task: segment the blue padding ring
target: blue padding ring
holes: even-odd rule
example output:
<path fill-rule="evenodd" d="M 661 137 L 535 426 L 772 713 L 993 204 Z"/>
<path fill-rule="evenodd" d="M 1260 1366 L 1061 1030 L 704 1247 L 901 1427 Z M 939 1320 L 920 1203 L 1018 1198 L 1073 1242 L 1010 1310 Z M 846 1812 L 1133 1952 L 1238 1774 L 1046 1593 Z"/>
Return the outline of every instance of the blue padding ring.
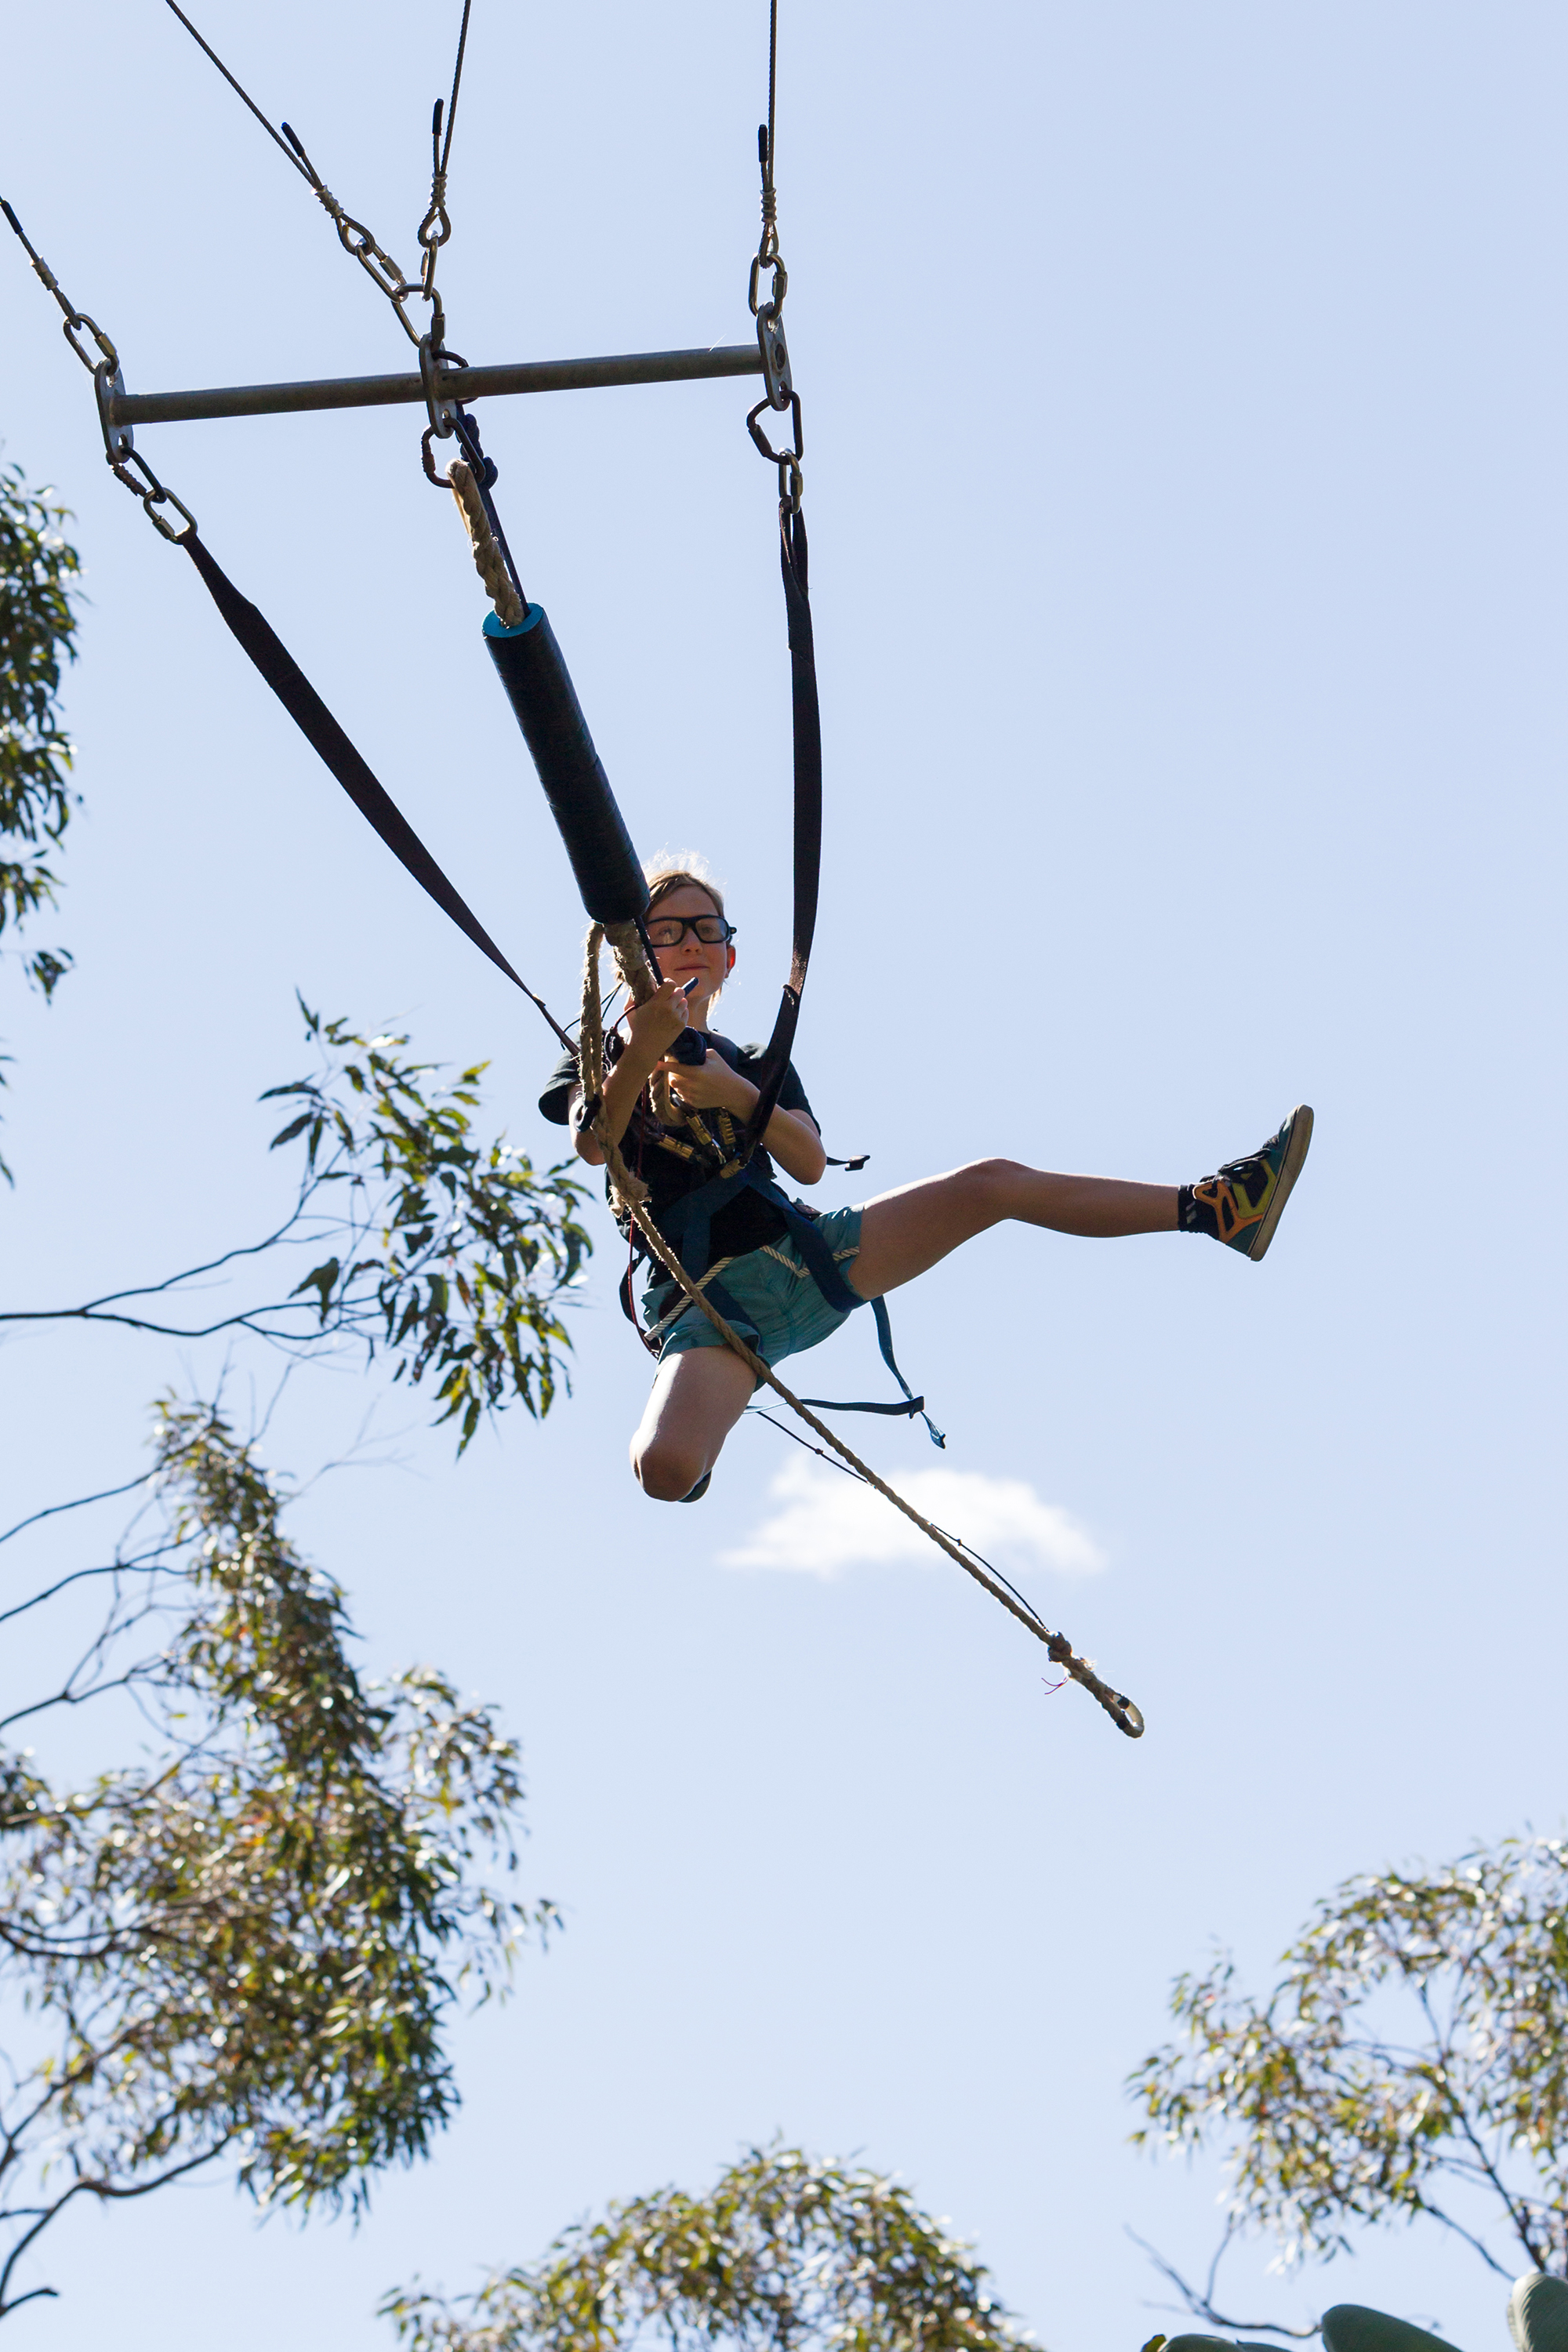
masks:
<path fill-rule="evenodd" d="M 544 616 L 544 608 L 535 604 L 529 604 L 523 622 L 513 627 L 506 627 L 493 611 L 484 615 L 483 633 L 488 639 L 510 639 L 521 636 L 535 627 Z"/>

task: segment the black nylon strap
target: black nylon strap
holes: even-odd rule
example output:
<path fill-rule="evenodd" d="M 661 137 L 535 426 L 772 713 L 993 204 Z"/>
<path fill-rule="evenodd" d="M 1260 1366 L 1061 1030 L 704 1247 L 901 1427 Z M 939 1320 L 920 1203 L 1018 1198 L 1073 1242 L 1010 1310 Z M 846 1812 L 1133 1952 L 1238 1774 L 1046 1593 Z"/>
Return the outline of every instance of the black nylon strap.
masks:
<path fill-rule="evenodd" d="M 808 548 L 804 517 L 797 511 L 782 520 L 781 562 L 786 606 L 792 679 L 794 760 L 794 908 L 791 970 L 763 1065 L 758 1099 L 740 1139 L 743 1159 L 754 1150 L 773 1115 L 790 1059 L 814 935 L 819 895 L 822 824 L 822 760 L 820 718 L 808 585 Z"/>
<path fill-rule="evenodd" d="M 177 542 L 187 551 L 232 634 L 339 783 L 412 877 L 499 970 L 537 1006 L 566 1049 L 575 1051 L 574 1042 L 501 952 L 404 816 L 257 607 L 236 589 L 193 528 L 181 534 Z"/>

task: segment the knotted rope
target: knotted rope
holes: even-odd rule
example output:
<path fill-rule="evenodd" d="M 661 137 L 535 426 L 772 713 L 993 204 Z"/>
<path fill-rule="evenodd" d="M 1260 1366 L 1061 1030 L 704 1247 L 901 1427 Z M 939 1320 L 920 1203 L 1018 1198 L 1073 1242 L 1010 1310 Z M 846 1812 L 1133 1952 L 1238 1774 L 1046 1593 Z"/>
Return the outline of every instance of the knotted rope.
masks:
<path fill-rule="evenodd" d="M 590 929 L 585 955 L 578 1059 L 584 1104 L 593 1108 L 590 1129 L 605 1155 L 615 1207 L 633 1218 L 649 1251 L 687 1297 L 700 1309 L 726 1344 L 860 1478 L 876 1490 L 1044 1643 L 1051 1659 L 1091 1694 L 1127 1737 L 1141 1738 L 1145 1725 L 1134 1702 L 1108 1685 L 1061 1633 L 1051 1629 L 856 1455 L 780 1379 L 729 1323 L 688 1273 L 647 1211 L 647 1186 L 629 1171 L 603 1112 L 605 1073 L 599 961 L 605 929 L 595 923 Z M 627 927 L 637 956 L 624 958 L 619 939 L 610 940 L 622 973 L 637 1002 L 650 992 L 651 980 L 632 925 Z M 647 980 L 639 989 L 638 963 Z"/>

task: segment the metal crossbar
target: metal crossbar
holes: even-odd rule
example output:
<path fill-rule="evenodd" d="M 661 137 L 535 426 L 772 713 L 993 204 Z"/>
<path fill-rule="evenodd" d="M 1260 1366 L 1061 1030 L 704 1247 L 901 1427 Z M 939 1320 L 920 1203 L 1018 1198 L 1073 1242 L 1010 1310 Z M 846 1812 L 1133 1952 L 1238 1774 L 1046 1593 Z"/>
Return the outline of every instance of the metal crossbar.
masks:
<path fill-rule="evenodd" d="M 743 344 L 561 361 L 442 368 L 438 383 L 443 401 L 464 403 L 498 395 L 738 377 L 763 373 L 763 362 L 755 341 Z M 112 426 L 425 403 L 427 390 L 419 372 L 141 394 L 113 389 L 104 402 Z"/>

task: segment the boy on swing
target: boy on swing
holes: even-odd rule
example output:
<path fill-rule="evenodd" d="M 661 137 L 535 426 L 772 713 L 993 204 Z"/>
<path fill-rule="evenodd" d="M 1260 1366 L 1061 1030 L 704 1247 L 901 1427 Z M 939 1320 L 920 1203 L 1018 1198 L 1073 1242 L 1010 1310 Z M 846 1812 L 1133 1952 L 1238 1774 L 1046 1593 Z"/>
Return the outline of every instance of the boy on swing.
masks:
<path fill-rule="evenodd" d="M 665 979 L 656 993 L 626 1014 L 629 1034 L 605 1081 L 602 1109 L 628 1161 L 649 1187 L 648 1211 L 718 1308 L 770 1367 L 832 1336 L 853 1309 L 916 1277 L 973 1236 L 1007 1218 L 1073 1235 L 1105 1237 L 1168 1231 L 1206 1234 L 1258 1261 L 1265 1255 L 1310 1147 L 1313 1111 L 1300 1106 L 1260 1150 L 1193 1185 L 1182 1187 L 1040 1171 L 1009 1160 L 988 1159 L 898 1188 L 860 1206 L 817 1214 L 787 1199 L 773 1180 L 774 1164 L 797 1184 L 816 1184 L 827 1165 L 820 1133 L 792 1065 L 745 1182 L 709 1211 L 702 1192 L 731 1158 L 733 1143 L 758 1097 L 763 1048 L 740 1047 L 708 1027 L 709 1014 L 736 961 L 721 889 L 694 862 L 651 870 L 647 929 Z M 752 1370 L 656 1263 L 640 1309 L 659 1363 L 647 1405 L 630 1448 L 633 1472 L 652 1499 L 695 1502 L 755 1386 Z M 544 1117 L 571 1128 L 578 1157 L 597 1167 L 605 1156 L 582 1118 L 583 1099 L 574 1056 L 564 1055 L 539 1101 Z M 672 1128 L 654 1116 L 647 1091 L 658 1075 L 666 1080 L 681 1124 Z M 675 1057 L 673 1048 L 689 1025 L 707 1048 L 700 1063 Z"/>

